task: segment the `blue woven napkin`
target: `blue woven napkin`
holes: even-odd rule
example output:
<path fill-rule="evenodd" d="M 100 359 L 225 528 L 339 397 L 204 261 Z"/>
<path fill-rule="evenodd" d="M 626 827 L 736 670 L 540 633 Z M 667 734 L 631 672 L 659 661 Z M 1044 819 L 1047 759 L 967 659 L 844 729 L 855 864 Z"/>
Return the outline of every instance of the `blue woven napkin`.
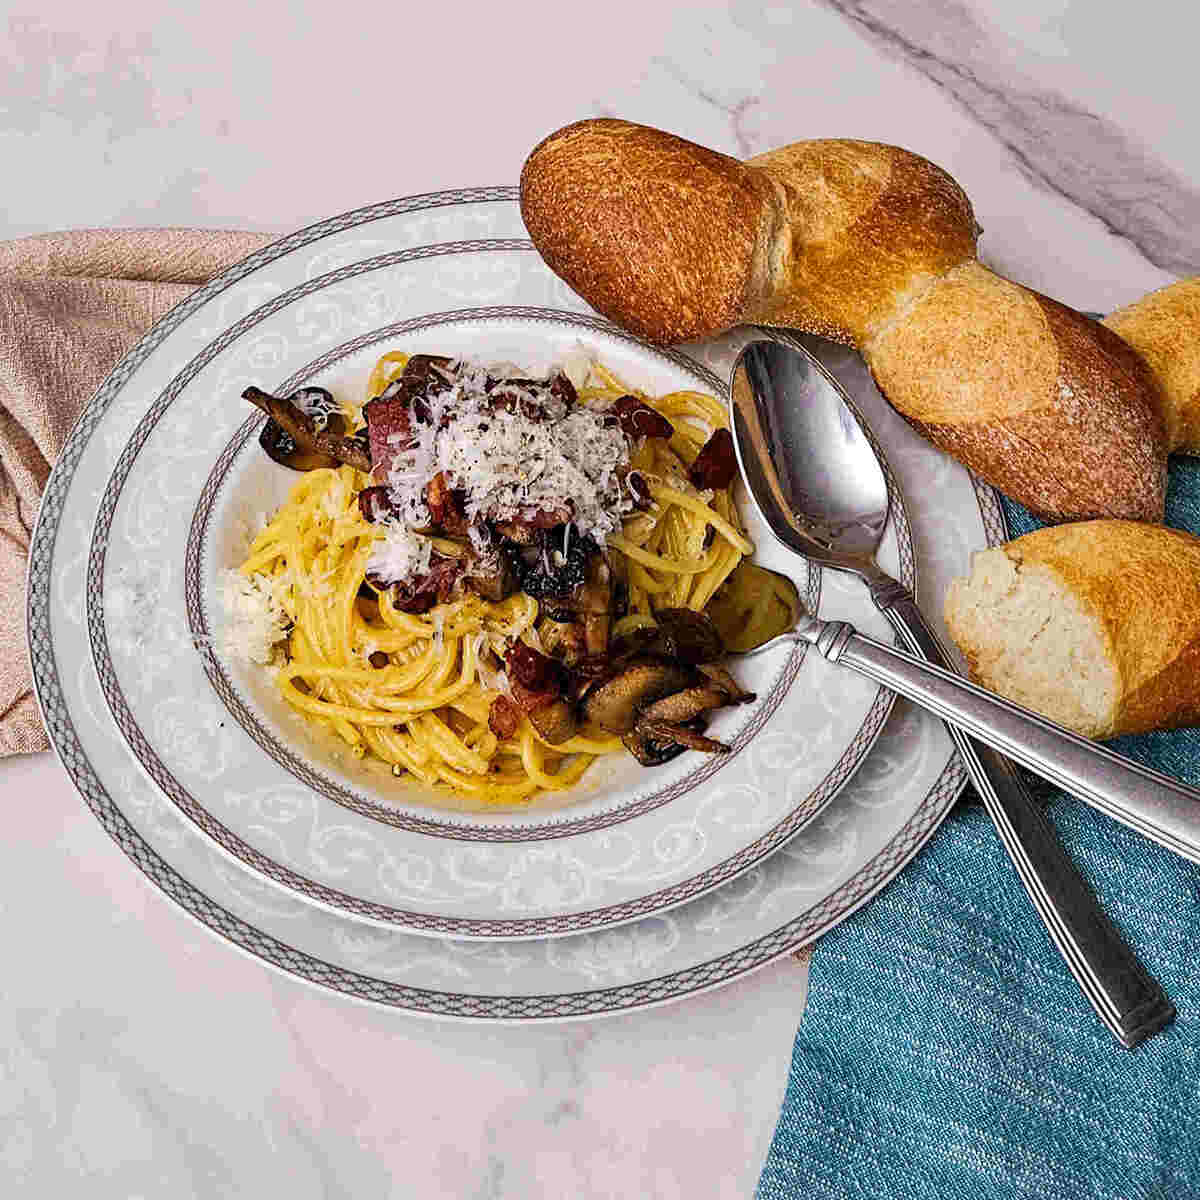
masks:
<path fill-rule="evenodd" d="M 1063 794 L 1044 787 L 1051 822 L 1115 923 L 1178 1008 L 1177 1022 L 1132 1052 L 1122 1049 L 1096 1019 L 1046 935 L 982 808 L 965 797 L 925 849 L 874 901 L 818 943 L 811 964 L 808 1005 L 795 1043 L 783 1109 L 758 1187 L 759 1200 L 844 1198 L 970 1200 L 1140 1200 L 1200 1197 L 1200 870 Z M 1200 783 L 1200 731 L 1188 730 L 1118 740 L 1116 749 L 1194 783 Z M 1168 524 L 1200 533 L 1200 461 L 1175 460 L 1168 495 Z M 1014 537 L 1038 524 L 1022 508 L 1005 502 Z"/>

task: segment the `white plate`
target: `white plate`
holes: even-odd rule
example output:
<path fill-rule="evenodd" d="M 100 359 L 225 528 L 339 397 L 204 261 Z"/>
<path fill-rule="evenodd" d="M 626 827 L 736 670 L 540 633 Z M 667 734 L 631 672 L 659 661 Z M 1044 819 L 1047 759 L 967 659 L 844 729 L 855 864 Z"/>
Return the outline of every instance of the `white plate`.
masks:
<path fill-rule="evenodd" d="M 249 382 L 286 394 L 304 383 L 320 383 L 340 396 L 363 395 L 370 366 L 383 350 L 397 347 L 511 361 L 540 372 L 580 342 L 630 383 L 658 393 L 689 386 L 722 395 L 730 346 L 706 348 L 715 374 L 683 354 L 653 350 L 587 312 L 523 242 L 478 239 L 412 248 L 408 213 L 385 219 L 372 209 L 361 218 L 373 239 L 352 241 L 353 224 L 341 236 L 334 269 L 323 226 L 282 254 L 262 260 L 219 292 L 152 332 L 96 398 L 106 411 L 77 469 L 86 480 L 109 476 L 92 536 L 86 596 L 92 651 L 107 703 L 141 766 L 192 821 L 229 855 L 299 895 L 374 922 L 463 938 L 553 936 L 611 926 L 694 899 L 764 859 L 820 813 L 861 764 L 890 709 L 892 696 L 849 672 L 819 673 L 797 648 L 737 664 L 738 676 L 760 699 L 717 716 L 712 731 L 732 744 L 730 756 L 687 755 L 649 771 L 624 754 L 598 760 L 578 786 L 522 811 L 456 812 L 436 792 L 343 753 L 290 711 L 265 673 L 221 658 L 217 574 L 243 559 L 251 529 L 281 502 L 297 476 L 267 459 L 256 443 L 262 417 L 239 397 Z M 805 564 L 784 550 L 744 504 L 759 560 L 805 580 Z M 885 637 L 890 632 L 861 588 L 839 598 L 838 613 Z M 898 500 L 886 552 L 912 583 L 912 550 Z M 807 577 L 807 606 L 819 607 L 819 574 Z M 379 254 L 378 240 L 404 248 Z"/>
<path fill-rule="evenodd" d="M 730 981 L 819 936 L 876 892 L 934 831 L 963 783 L 941 725 L 899 704 L 865 767 L 816 821 L 771 858 L 705 897 L 615 930 L 544 941 L 484 945 L 386 930 L 282 893 L 216 849 L 145 776 L 113 726 L 91 663 L 83 610 L 88 542 L 104 483 L 79 472 L 80 459 L 97 437 L 118 456 L 140 414 L 130 405 L 123 430 L 104 438 L 105 410 L 90 404 L 50 479 L 31 550 L 29 628 L 37 691 L 52 742 L 80 791 L 108 831 L 152 882 L 205 925 L 248 953 L 297 976 L 366 999 L 418 1012 L 463 1017 L 526 1020 L 596 1015 L 669 1000 Z M 939 600 L 948 579 L 964 569 L 969 551 L 1004 535 L 994 498 L 985 489 L 977 497 L 967 476 L 919 441 L 861 381 L 861 370 L 844 352 L 825 346 L 848 374 L 910 497 L 925 591 Z M 380 214 L 415 213 L 431 235 L 453 240 L 482 225 L 498 236 L 516 236 L 521 230 L 510 190 L 488 193 L 451 193 L 379 208 Z M 855 585 L 826 575 L 823 608 L 840 612 L 853 598 Z M 814 686 L 822 686 L 838 669 L 814 661 Z M 325 229 L 326 249 L 339 253 L 336 232 Z M 203 290 L 201 301 L 220 293 L 227 278 Z M 773 753 L 786 757 L 790 747 L 782 738 Z"/>

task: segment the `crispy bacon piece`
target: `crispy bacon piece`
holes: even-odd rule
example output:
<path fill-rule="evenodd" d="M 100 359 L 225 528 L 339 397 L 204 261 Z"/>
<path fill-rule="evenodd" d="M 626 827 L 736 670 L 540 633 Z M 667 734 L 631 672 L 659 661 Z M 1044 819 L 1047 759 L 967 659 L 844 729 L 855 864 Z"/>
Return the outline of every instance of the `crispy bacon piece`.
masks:
<path fill-rule="evenodd" d="M 368 576 L 368 582 L 382 592 L 390 589 L 395 607 L 401 611 L 416 614 L 424 613 L 437 603 L 443 603 L 449 600 L 463 570 L 463 563 L 458 559 L 434 555 L 428 572 L 402 582 L 382 581 Z"/>
<path fill-rule="evenodd" d="M 560 698 L 555 691 L 540 692 L 527 688 L 515 680 L 510 680 L 510 688 L 514 702 L 522 713 L 529 715 L 554 703 Z"/>
<path fill-rule="evenodd" d="M 722 428 L 715 431 L 704 445 L 689 470 L 689 480 L 696 488 L 716 490 L 728 487 L 736 476 L 737 464 L 733 439 L 729 430 Z"/>
<path fill-rule="evenodd" d="M 417 353 L 409 357 L 400 380 L 410 394 L 410 398 L 420 392 L 444 390 L 450 386 L 446 370 L 453 359 L 447 356 Z"/>
<path fill-rule="evenodd" d="M 610 411 L 624 433 L 631 437 L 648 437 L 669 438 L 674 434 L 674 429 L 670 421 L 648 405 L 631 395 L 624 395 L 615 401 Z"/>
<path fill-rule="evenodd" d="M 551 692 L 555 695 L 561 694 L 562 675 L 560 663 L 518 640 L 509 649 L 506 656 L 506 668 L 510 680 L 531 691 L 540 693 Z"/>
<path fill-rule="evenodd" d="M 564 674 L 561 664 L 520 642 L 516 642 L 508 651 L 505 662 L 512 697 L 517 707 L 524 713 L 530 716 L 553 705 L 561 699 L 564 691 Z"/>
<path fill-rule="evenodd" d="M 493 409 L 515 412 L 520 401 L 520 414 L 532 421 L 539 421 L 546 415 L 542 405 L 528 396 L 519 393 L 537 392 L 543 389 L 569 409 L 577 402 L 577 393 L 570 380 L 561 372 L 548 381 L 517 377 L 500 379 L 489 377 L 485 385 Z"/>
<path fill-rule="evenodd" d="M 516 390 L 518 385 L 534 383 L 530 381 L 513 379 L 500 381 L 489 395 L 489 401 L 492 409 L 514 413 L 518 412 L 530 422 L 541 422 L 546 415 L 541 403 Z"/>
<path fill-rule="evenodd" d="M 433 525 L 453 537 L 463 537 L 467 535 L 468 526 L 463 505 L 463 496 L 461 492 L 450 488 L 445 473 L 440 471 L 427 483 L 425 491 L 425 500 L 430 512 Z"/>
<path fill-rule="evenodd" d="M 449 388 L 450 384 L 443 371 L 451 360 L 442 356 L 416 354 L 410 358 L 402 375 L 364 406 L 375 478 L 381 483 L 387 480 L 396 455 L 411 447 L 412 416 L 424 421 L 430 417 L 426 397 Z"/>
<path fill-rule="evenodd" d="M 385 392 L 365 405 L 363 411 L 367 424 L 372 464 L 375 479 L 382 482 L 387 480 L 394 458 L 411 445 L 411 421 L 408 399 L 397 385 L 391 385 Z"/>
<path fill-rule="evenodd" d="M 554 528 L 565 524 L 574 518 L 574 509 L 568 500 L 564 505 L 551 509 L 523 509 L 516 517 L 495 523 L 496 532 L 501 536 L 522 546 L 532 545 L 537 539 L 537 532 Z"/>
<path fill-rule="evenodd" d="M 491 731 L 498 739 L 507 740 L 514 737 L 520 724 L 522 713 L 515 703 L 506 695 L 499 695 L 494 699 L 490 708 L 488 724 Z"/>
<path fill-rule="evenodd" d="M 577 403 L 577 392 L 570 379 L 560 371 L 554 377 L 549 387 L 550 394 L 570 408 Z"/>
<path fill-rule="evenodd" d="M 640 511 L 646 511 L 651 507 L 652 497 L 647 483 L 643 475 L 635 470 L 630 470 L 625 477 L 625 482 L 636 507 Z"/>
<path fill-rule="evenodd" d="M 375 485 L 363 489 L 358 496 L 358 503 L 361 514 L 366 521 L 374 523 L 383 521 L 396 514 L 390 496 L 390 489 L 385 485 Z"/>

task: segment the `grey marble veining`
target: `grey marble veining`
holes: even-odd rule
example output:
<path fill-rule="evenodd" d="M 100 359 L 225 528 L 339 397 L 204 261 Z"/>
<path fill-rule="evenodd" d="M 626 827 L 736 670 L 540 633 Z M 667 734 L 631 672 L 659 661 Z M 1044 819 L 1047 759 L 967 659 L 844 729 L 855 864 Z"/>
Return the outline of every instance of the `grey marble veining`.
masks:
<path fill-rule="evenodd" d="M 871 43 L 937 83 L 1011 154 L 1032 183 L 1063 196 L 1097 218 L 1112 232 L 1130 241 L 1154 266 L 1183 275 L 1200 272 L 1200 187 L 1193 178 L 1164 161 L 1142 131 L 1133 132 L 1059 89 L 1042 84 L 1014 64 L 1014 47 L 971 6 L 949 0 L 820 0 L 854 26 Z"/>

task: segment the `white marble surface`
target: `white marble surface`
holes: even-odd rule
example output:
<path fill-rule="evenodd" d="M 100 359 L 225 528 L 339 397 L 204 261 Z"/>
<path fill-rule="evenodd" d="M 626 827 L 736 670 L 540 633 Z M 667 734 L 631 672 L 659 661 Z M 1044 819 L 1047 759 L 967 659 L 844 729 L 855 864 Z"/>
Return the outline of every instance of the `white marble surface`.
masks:
<path fill-rule="evenodd" d="M 368 23 L 362 6 L 216 0 L 197 6 L 128 0 L 112 5 L 7 0 L 0 8 L 0 238 L 76 225 L 192 225 L 283 230 L 384 197 L 455 186 L 514 181 L 526 151 L 546 132 L 581 115 L 616 114 L 662 126 L 732 153 L 749 154 L 803 137 L 844 135 L 898 142 L 941 163 L 967 187 L 984 228 L 983 255 L 1009 275 L 1081 308 L 1111 308 L 1200 265 L 1200 143 L 1194 131 L 1195 7 L 1180 0 L 1142 0 L 1136 11 L 1075 0 L 835 0 L 822 4 L 610 2 L 569 18 L 563 4 L 386 6 Z M 92 818 L 53 759 L 46 755 L 0 763 L 9 834 L 0 845 L 0 935 L 8 953 L 0 985 L 0 1195 L 221 1198 L 286 1192 L 293 1197 L 745 1197 L 751 1194 L 775 1123 L 804 992 L 804 970 L 791 960 L 687 1004 L 588 1025 L 530 1029 L 446 1025 L 372 1010 L 273 974 L 208 936 L 149 888 Z"/>

